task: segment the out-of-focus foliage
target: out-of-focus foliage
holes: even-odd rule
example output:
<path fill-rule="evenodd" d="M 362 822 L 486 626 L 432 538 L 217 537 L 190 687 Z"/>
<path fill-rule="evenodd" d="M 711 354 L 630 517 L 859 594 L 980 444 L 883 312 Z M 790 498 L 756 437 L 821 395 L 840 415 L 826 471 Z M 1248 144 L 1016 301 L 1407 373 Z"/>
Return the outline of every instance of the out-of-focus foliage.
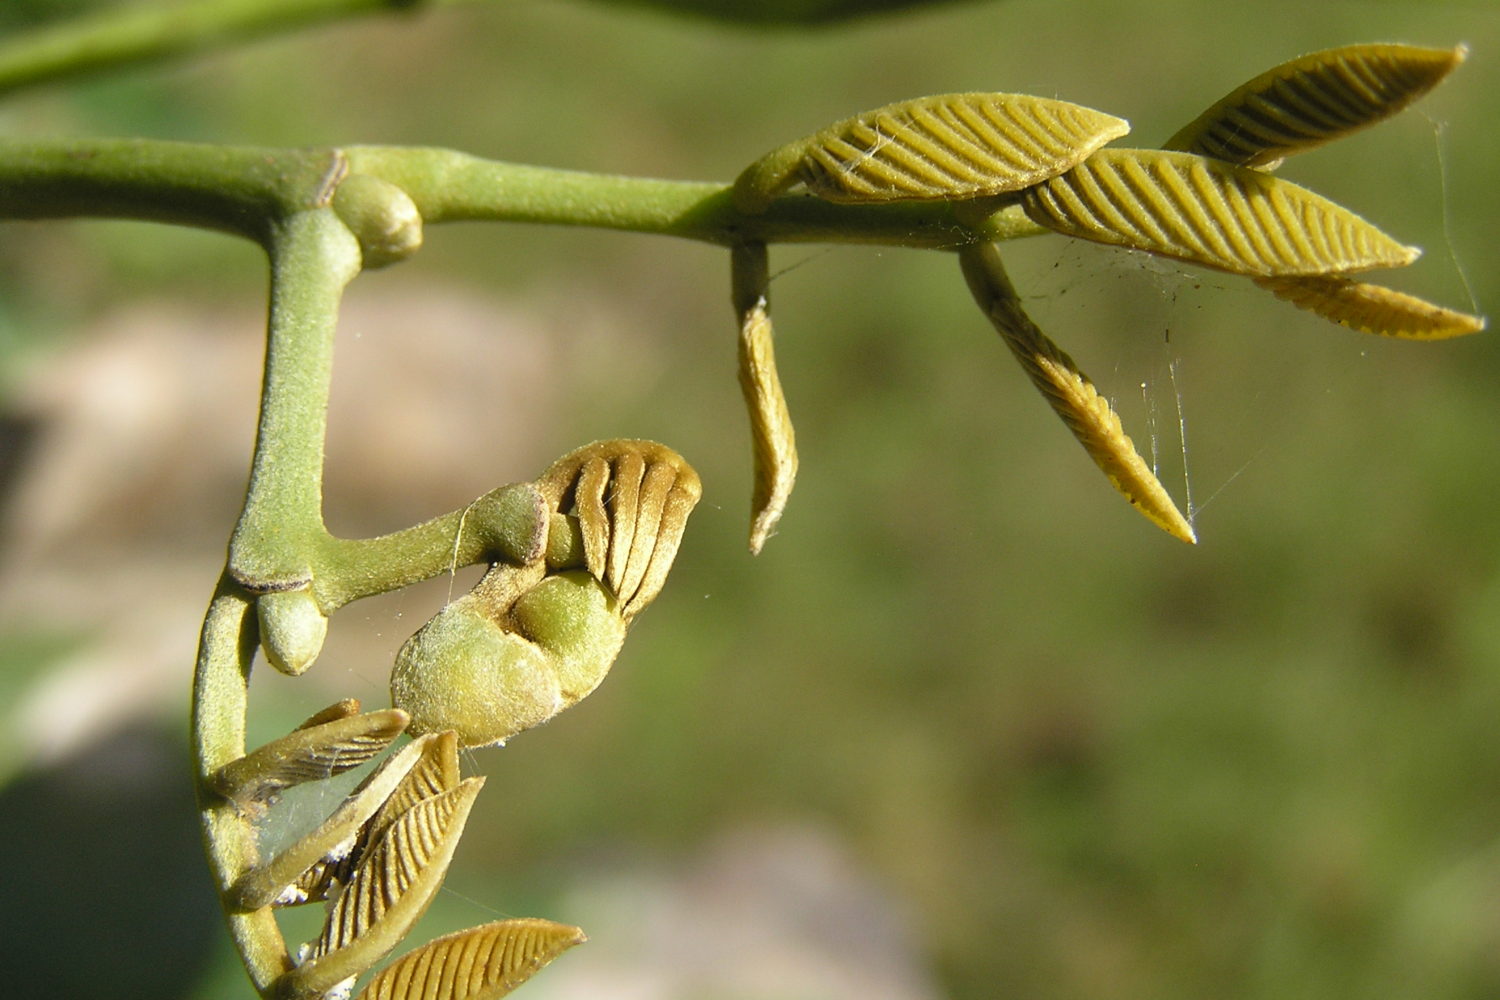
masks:
<path fill-rule="evenodd" d="M 871 15 L 897 12 L 922 7 L 953 3 L 957 0 L 606 0 L 622 6 L 652 7 L 685 14 L 753 25 L 784 26 L 832 23 Z"/>

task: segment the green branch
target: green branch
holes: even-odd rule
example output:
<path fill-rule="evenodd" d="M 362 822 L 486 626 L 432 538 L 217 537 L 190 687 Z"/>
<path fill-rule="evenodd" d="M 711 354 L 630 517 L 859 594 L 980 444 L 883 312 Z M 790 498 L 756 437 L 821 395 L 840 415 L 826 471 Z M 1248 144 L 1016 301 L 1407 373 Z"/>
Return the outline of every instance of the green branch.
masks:
<path fill-rule="evenodd" d="M 259 858 L 255 829 L 230 801 L 213 790 L 209 780 L 218 769 L 244 756 L 249 677 L 258 639 L 254 601 L 226 576 L 215 593 L 203 626 L 193 686 L 192 731 L 197 796 L 203 836 L 216 887 L 222 899 L 245 872 L 254 867 Z M 274 981 L 292 966 L 282 933 L 269 906 L 245 913 L 226 906 L 225 913 L 232 939 L 259 994 L 266 996 Z"/>
<path fill-rule="evenodd" d="M 407 192 L 426 223 L 484 220 L 589 227 L 674 236 L 729 246 L 745 242 L 830 242 L 944 249 L 975 242 L 1004 240 L 1046 233 L 1012 205 L 970 218 L 947 202 L 909 202 L 880 205 L 837 204 L 801 194 L 777 198 L 763 213 L 745 214 L 734 207 L 729 184 L 649 179 L 520 165 L 427 147 L 351 147 L 346 150 L 237 147 L 145 140 L 56 139 L 0 142 L 0 218 L 107 216 L 185 224 L 230 231 L 265 243 L 271 221 L 327 202 L 346 165 L 350 174 L 375 176 Z"/>

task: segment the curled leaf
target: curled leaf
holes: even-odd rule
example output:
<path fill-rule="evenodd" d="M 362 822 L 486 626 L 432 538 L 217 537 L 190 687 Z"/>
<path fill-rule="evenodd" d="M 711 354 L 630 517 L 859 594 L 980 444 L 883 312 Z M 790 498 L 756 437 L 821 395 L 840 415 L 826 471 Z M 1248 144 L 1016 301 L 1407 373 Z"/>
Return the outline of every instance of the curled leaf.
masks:
<path fill-rule="evenodd" d="M 427 907 L 440 886 L 470 810 L 484 778 L 468 778 L 453 789 L 419 802 L 391 824 L 356 866 L 349 883 L 332 906 L 322 932 L 307 961 L 286 973 L 280 987 L 283 995 L 296 997 L 319 996 L 370 968 L 395 948 Z"/>
<path fill-rule="evenodd" d="M 732 250 L 733 301 L 740 320 L 738 363 L 739 380 L 749 413 L 754 467 L 754 481 L 749 549 L 757 555 L 781 518 L 795 481 L 798 463 L 793 426 L 776 367 L 767 295 L 769 281 L 765 244 L 736 245 Z"/>
<path fill-rule="evenodd" d="M 627 622 L 652 602 L 660 591 L 678 549 L 689 515 L 701 496 L 701 482 L 692 467 L 673 449 L 655 442 L 636 440 L 599 441 L 563 457 L 536 482 L 558 512 L 575 511 L 589 572 L 610 587 Z"/>
<path fill-rule="evenodd" d="M 1485 318 L 1449 309 L 1402 292 L 1338 275 L 1283 278 L 1258 278 L 1255 282 L 1280 298 L 1332 321 L 1362 332 L 1405 339 L 1426 340 L 1445 339 L 1479 332 L 1485 328 Z"/>
<path fill-rule="evenodd" d="M 1357 215 L 1305 189 L 1258 171 L 1187 153 L 1104 148 L 1071 170 L 1022 193 L 1022 207 L 1033 221 L 1067 235 L 1137 249 L 1235 273 L 1262 276 L 1339 273 L 1410 264 L 1420 251 L 1400 244 Z"/>
<path fill-rule="evenodd" d="M 1318 146 L 1392 116 L 1428 92 L 1465 60 L 1466 48 L 1439 49 L 1397 44 L 1360 44 L 1316 52 L 1274 67 L 1228 94 L 1165 143 L 1164 148 L 1199 154 L 1243 166 L 1270 167 L 1286 156 Z"/>
<path fill-rule="evenodd" d="M 276 799 L 286 788 L 310 781 L 322 780 L 362 765 L 381 753 L 405 728 L 409 720 L 405 712 L 391 709 L 356 715 L 342 714 L 347 706 L 339 703 L 319 713 L 291 733 L 261 747 L 219 769 L 210 780 L 214 788 L 245 811 L 256 811 Z"/>
<path fill-rule="evenodd" d="M 735 202 L 745 211 L 762 211 L 772 198 L 799 180 L 815 195 L 834 202 L 871 202 L 966 199 L 1017 191 L 1069 168 L 1105 143 L 1128 132 L 1128 123 L 1114 116 L 1063 101 L 1014 94 L 964 93 L 931 96 L 892 104 L 840 121 L 808 138 L 771 152 L 742 173 L 735 186 Z"/>
<path fill-rule="evenodd" d="M 497 1000 L 512 991 L 568 949 L 587 940 L 581 929 L 537 918 L 519 918 L 491 923 L 441 937 L 403 956 L 372 978 L 355 1000 Z"/>
<path fill-rule="evenodd" d="M 1118 416 L 1071 359 L 1043 334 L 1024 312 L 1004 270 L 998 251 L 990 243 L 964 246 L 959 252 L 963 271 L 975 298 L 1034 384 L 1110 482 L 1140 512 L 1172 536 L 1189 543 L 1197 541 L 1193 529 L 1124 432 Z"/>

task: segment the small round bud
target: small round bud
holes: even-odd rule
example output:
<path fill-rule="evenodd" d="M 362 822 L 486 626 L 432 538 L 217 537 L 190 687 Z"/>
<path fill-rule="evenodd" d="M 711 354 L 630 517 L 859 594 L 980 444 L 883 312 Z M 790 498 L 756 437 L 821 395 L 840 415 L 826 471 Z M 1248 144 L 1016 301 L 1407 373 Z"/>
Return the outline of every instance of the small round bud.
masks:
<path fill-rule="evenodd" d="M 269 664 L 287 675 L 299 675 L 309 667 L 320 652 L 327 634 L 328 620 L 309 591 L 304 589 L 262 594 L 255 600 L 262 646 Z"/>
<path fill-rule="evenodd" d="M 361 249 L 364 268 L 374 269 L 398 262 L 412 255 L 421 247 L 423 239 L 423 221 L 416 205 L 407 193 L 397 186 L 372 175 L 352 174 L 340 182 L 333 196 L 333 207 L 338 216 L 355 236 Z"/>

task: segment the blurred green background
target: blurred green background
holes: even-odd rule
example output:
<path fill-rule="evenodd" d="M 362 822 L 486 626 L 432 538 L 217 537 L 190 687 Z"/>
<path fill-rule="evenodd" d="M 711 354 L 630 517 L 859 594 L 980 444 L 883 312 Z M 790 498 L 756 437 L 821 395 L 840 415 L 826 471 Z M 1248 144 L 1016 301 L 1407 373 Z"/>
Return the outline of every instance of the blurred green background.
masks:
<path fill-rule="evenodd" d="M 526 986 L 521 996 L 723 1000 L 979 998 L 1478 998 L 1500 996 L 1500 440 L 1493 333 L 1439 345 L 1380 341 L 1325 324 L 1234 279 L 1047 237 L 1006 248 L 1032 315 L 1109 393 L 1181 504 L 1191 492 L 1201 544 L 1189 549 L 1152 528 L 1114 495 L 999 345 L 947 254 L 848 247 L 772 248 L 779 362 L 799 434 L 803 472 L 779 533 L 757 559 L 745 554 L 750 472 L 722 250 L 616 233 L 467 224 L 433 230 L 415 260 L 355 282 L 340 333 L 329 451 L 329 523 L 345 534 L 384 532 L 453 508 L 499 483 L 534 477 L 554 457 L 594 437 L 655 436 L 685 453 L 707 485 L 670 583 L 599 692 L 555 722 L 465 764 L 489 777 L 440 899 L 412 940 L 513 914 L 582 923 L 594 939 Z M 15 95 L 0 106 L 0 128 L 13 135 L 132 135 L 277 145 L 372 142 L 444 145 L 523 163 L 725 181 L 763 151 L 854 112 L 913 95 L 973 89 L 1054 95 L 1128 117 L 1136 145 L 1155 144 L 1241 81 L 1298 53 L 1359 40 L 1471 45 L 1468 65 L 1413 112 L 1285 165 L 1282 171 L 1428 252 L 1390 283 L 1472 312 L 1497 308 L 1500 13 L 1492 3 L 973 0 L 811 27 L 754 28 L 637 5 L 532 0 L 445 8 L 334 26 Z M 0 228 L 0 364 L 8 455 L 0 572 L 0 942 L 0 978 L 27 996 L 248 996 L 213 907 L 194 830 L 183 735 L 194 630 L 223 556 L 250 450 L 265 275 L 256 251 L 225 237 L 125 223 L 48 222 Z M 382 705 L 390 655 L 464 577 L 344 609 L 321 662 L 305 679 L 258 675 L 251 736 L 267 740 L 339 696 Z M 332 807 L 327 790 L 288 804 L 288 831 Z M 0 31 L 84 3 L 8 6 Z"/>

